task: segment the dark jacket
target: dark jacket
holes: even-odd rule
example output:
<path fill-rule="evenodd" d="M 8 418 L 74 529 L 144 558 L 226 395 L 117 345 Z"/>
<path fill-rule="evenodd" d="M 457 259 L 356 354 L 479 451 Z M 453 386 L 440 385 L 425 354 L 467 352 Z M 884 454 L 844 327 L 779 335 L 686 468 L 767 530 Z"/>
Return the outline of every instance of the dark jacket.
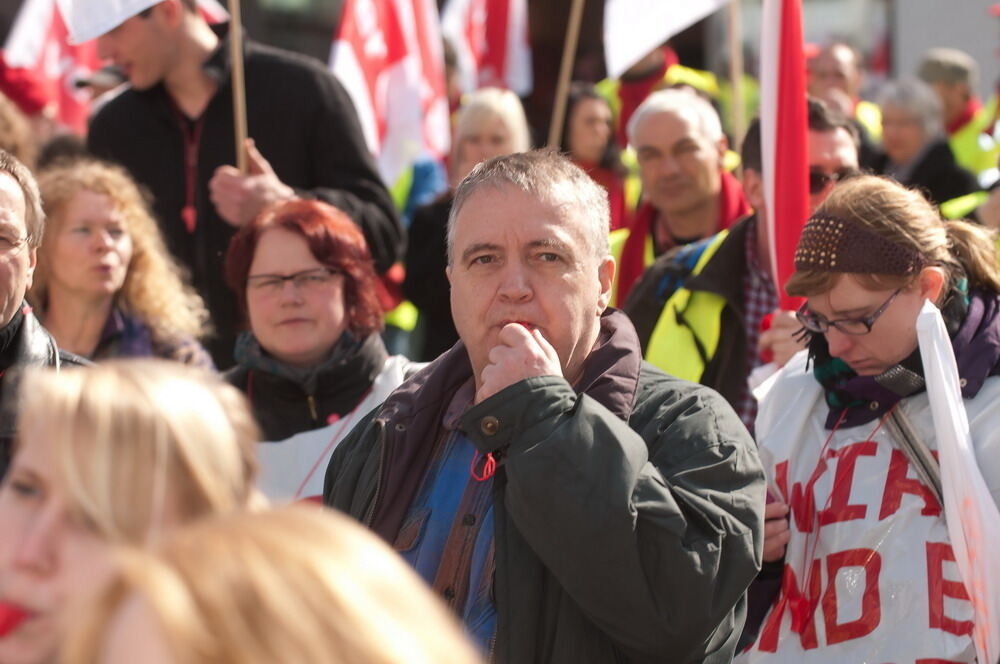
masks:
<path fill-rule="evenodd" d="M 459 338 L 453 320 L 450 303 L 450 286 L 446 273 L 447 262 L 446 247 L 447 223 L 454 197 L 449 192 L 433 202 L 419 208 L 415 212 L 409 232 L 406 254 L 406 275 L 403 285 L 404 295 L 419 309 L 423 335 L 422 344 L 415 356 L 416 361 L 431 361 L 452 347 Z"/>
<path fill-rule="evenodd" d="M 580 395 L 562 377 L 548 376 L 522 380 L 466 411 L 458 425 L 482 454 L 492 453 L 500 462 L 493 479 L 495 520 L 495 599 L 498 618 L 494 661 L 523 663 L 658 662 L 730 662 L 743 620 L 745 588 L 759 568 L 762 542 L 763 475 L 755 447 L 733 410 L 709 389 L 671 378 L 642 361 L 633 327 L 620 312 L 605 313 L 598 342 L 584 364 Z M 471 378 L 471 365 L 461 343 L 403 384 L 338 447 L 327 470 L 323 501 L 360 519 L 392 543 L 427 469 L 444 412 L 457 389 Z"/>
<path fill-rule="evenodd" d="M 208 183 L 218 166 L 235 163 L 228 41 L 224 37 L 205 69 L 219 81 L 219 88 L 202 115 L 196 163 L 193 168 L 197 222 L 192 233 L 188 231 L 181 214 L 186 202 L 185 140 L 183 126 L 193 124 L 180 116 L 162 83 L 146 91 L 128 89 L 107 103 L 92 120 L 87 145 L 98 156 L 122 163 L 136 180 L 154 195 L 153 207 L 170 250 L 191 272 L 193 285 L 206 301 L 218 335 L 208 346 L 217 367 L 231 367 L 233 346 L 239 325 L 235 299 L 224 283 L 222 269 L 224 254 L 235 229 L 219 217 L 209 197 Z M 304 196 L 322 199 L 345 211 L 361 227 L 380 273 L 385 271 L 402 255 L 403 233 L 391 201 L 365 143 L 353 105 L 342 87 L 319 61 L 250 42 L 246 46 L 245 76 L 249 134 L 280 179 Z M 216 27 L 223 34 L 228 26 Z"/>
<path fill-rule="evenodd" d="M 981 190 L 976 177 L 957 163 L 947 141 L 942 139 L 933 142 L 922 155 L 901 184 L 921 190 L 932 203 L 939 205 L 948 201 Z M 883 154 L 874 162 L 875 173 L 886 174 L 891 164 L 887 155 Z"/>
<path fill-rule="evenodd" d="M 5 475 L 10 461 L 12 443 L 17 433 L 16 416 L 17 374 L 12 370 L 27 367 L 53 367 L 57 369 L 63 366 L 83 366 L 91 364 L 79 356 L 58 349 L 53 338 L 44 328 L 25 303 L 22 308 L 22 315 L 19 319 L 19 328 L 13 340 L 10 353 L 4 352 L 0 364 L 0 376 L 4 379 L 0 392 L 0 479 Z"/>
<path fill-rule="evenodd" d="M 745 242 L 752 217 L 748 217 L 733 226 L 715 254 L 699 274 L 688 278 L 691 267 L 678 259 L 683 246 L 660 256 L 635 285 L 622 310 L 633 320 L 644 355 L 652 334 L 668 299 L 682 285 L 692 291 L 705 291 L 717 294 L 725 299 L 726 305 L 723 310 L 719 343 L 715 353 L 707 362 L 700 383 L 717 391 L 734 407 L 738 404 L 748 377 L 747 340 L 744 311 L 744 277 L 747 269 Z"/>
<path fill-rule="evenodd" d="M 266 441 L 281 441 L 301 432 L 327 426 L 330 415 L 341 416 L 353 410 L 364 398 L 385 364 L 387 353 L 379 335 L 375 333 L 366 339 L 355 352 L 340 354 L 309 372 L 297 371 L 283 367 L 274 358 L 263 358 L 257 353 L 237 351 L 239 364 L 224 374 L 224 379 L 245 393 Z M 241 338 L 239 348 L 243 348 L 245 341 Z"/>

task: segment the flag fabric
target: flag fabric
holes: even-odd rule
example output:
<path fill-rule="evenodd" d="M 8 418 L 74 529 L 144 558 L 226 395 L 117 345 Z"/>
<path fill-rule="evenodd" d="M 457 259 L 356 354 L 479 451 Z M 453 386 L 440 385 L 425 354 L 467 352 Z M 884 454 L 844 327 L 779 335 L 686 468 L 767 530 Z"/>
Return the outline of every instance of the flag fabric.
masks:
<path fill-rule="evenodd" d="M 970 426 L 961 390 L 953 346 L 939 310 L 927 300 L 916 323 L 920 351 L 931 409 L 940 464 L 942 490 L 948 536 L 966 593 L 974 611 L 972 634 L 978 662 L 996 662 L 1000 656 L 1000 562 L 991 550 L 1000 539 L 1000 513 L 979 467 L 970 434 Z"/>
<path fill-rule="evenodd" d="M 782 309 L 793 310 L 798 307 L 798 299 L 789 297 L 784 291 L 784 285 L 794 270 L 794 254 L 802 228 L 809 215 L 808 178 L 808 122 L 805 85 L 805 62 L 803 47 L 801 0 L 763 0 L 760 70 L 761 74 L 760 109 L 763 170 L 772 273 L 778 290 Z"/>
<path fill-rule="evenodd" d="M 88 77 L 101 66 L 94 42 L 74 46 L 69 44 L 67 27 L 53 0 L 25 0 L 16 17 L 4 48 L 8 67 L 26 69 L 33 75 L 49 104 L 53 105 L 57 122 L 80 134 L 84 133 L 89 113 L 90 96 L 88 92 L 76 86 L 77 81 Z"/>
<path fill-rule="evenodd" d="M 391 186 L 417 159 L 442 159 L 448 151 L 450 136 L 440 25 L 434 0 L 346 0 L 338 33 L 331 49 L 330 62 L 332 70 L 344 86 L 354 103 L 368 147 L 375 157 L 383 180 Z"/>
<path fill-rule="evenodd" d="M 669 2 L 665 0 L 606 0 L 604 7 L 604 43 L 607 78 L 617 79 L 630 67 L 666 40 L 722 7 L 729 0 L 688 0 L 684 2 Z"/>
<path fill-rule="evenodd" d="M 470 92 L 479 88 L 490 86 L 508 89 L 523 97 L 531 92 L 533 84 L 531 53 L 529 41 L 527 0 L 448 0 L 442 11 L 442 32 L 455 49 L 463 92 Z"/>

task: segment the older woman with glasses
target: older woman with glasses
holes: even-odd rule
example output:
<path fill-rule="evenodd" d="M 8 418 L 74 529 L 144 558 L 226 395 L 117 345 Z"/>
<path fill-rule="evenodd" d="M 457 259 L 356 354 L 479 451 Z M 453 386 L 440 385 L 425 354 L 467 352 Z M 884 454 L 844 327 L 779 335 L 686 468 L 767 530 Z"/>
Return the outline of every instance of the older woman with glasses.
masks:
<path fill-rule="evenodd" d="M 974 661 L 976 655 L 971 636 L 973 609 L 957 571 L 941 503 L 936 441 L 915 326 L 920 309 L 927 300 L 940 307 L 955 354 L 976 457 L 995 502 L 1000 496 L 1000 348 L 1000 271 L 992 234 L 965 222 L 944 222 L 926 198 L 886 178 L 859 176 L 840 184 L 804 226 L 795 258 L 796 271 L 786 286 L 789 294 L 806 298 L 798 314 L 809 347 L 782 369 L 762 401 L 755 427 L 773 502 L 765 525 L 764 572 L 781 585 L 749 654 L 749 662 L 832 661 Z"/>
<path fill-rule="evenodd" d="M 245 226 L 232 238 L 226 257 L 226 276 L 246 315 L 250 328 L 239 337 L 235 351 L 236 366 L 226 374 L 227 379 L 246 394 L 268 442 L 260 446 L 261 489 L 275 500 L 307 498 L 320 495 L 327 460 L 340 439 L 350 432 L 357 420 L 385 399 L 413 368 L 404 357 L 389 357 L 379 335 L 383 313 L 377 298 L 373 263 L 360 229 L 344 212 L 322 202 L 295 200 L 276 205 Z"/>

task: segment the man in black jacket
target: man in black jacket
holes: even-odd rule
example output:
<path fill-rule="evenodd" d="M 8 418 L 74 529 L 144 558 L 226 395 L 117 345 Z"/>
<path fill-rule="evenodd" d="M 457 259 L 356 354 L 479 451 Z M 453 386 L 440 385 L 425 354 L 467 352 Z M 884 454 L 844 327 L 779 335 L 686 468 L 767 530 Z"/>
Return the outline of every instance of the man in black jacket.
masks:
<path fill-rule="evenodd" d="M 452 312 L 461 341 L 399 387 L 338 446 L 327 469 L 323 502 L 352 514 L 388 540 L 463 620 L 470 635 L 495 662 L 564 664 L 695 662 L 730 663 L 744 616 L 743 592 L 759 565 L 764 488 L 762 470 L 752 441 L 729 405 L 712 390 L 668 376 L 643 362 L 634 328 L 622 313 L 607 307 L 615 268 L 608 246 L 609 207 L 606 193 L 575 165 L 551 151 L 496 157 L 477 166 L 457 190 L 447 233 Z"/>
<path fill-rule="evenodd" d="M 320 62 L 249 42 L 244 43 L 248 128 L 253 140 L 247 143 L 249 174 L 243 175 L 230 165 L 235 161 L 228 25 L 209 26 L 197 11 L 195 0 L 150 0 L 127 3 L 130 9 L 94 9 L 93 3 L 77 0 L 66 14 L 74 42 L 97 38 L 99 53 L 123 69 L 132 85 L 103 106 L 91 122 L 87 145 L 98 156 L 119 162 L 154 195 L 154 208 L 171 251 L 190 270 L 196 289 L 206 300 L 218 335 L 208 346 L 221 369 L 230 365 L 237 324 L 235 300 L 224 284 L 221 273 L 222 258 L 232 233 L 270 203 L 295 196 L 320 198 L 345 211 L 361 226 L 380 273 L 388 269 L 401 255 L 403 234 L 391 201 L 366 146 L 357 116 L 347 93 Z"/>
<path fill-rule="evenodd" d="M 36 183 L 29 170 L 9 153 L 0 148 L 0 380 L 3 384 L 0 399 L 0 479 L 5 474 L 16 429 L 14 390 L 8 371 L 16 367 L 31 366 L 47 366 L 58 367 L 62 364 L 80 364 L 85 362 L 74 355 L 59 353 L 53 339 L 34 316 L 24 300 L 25 293 L 31 284 L 36 261 L 36 250 L 42 239 L 44 227 L 44 216 Z"/>

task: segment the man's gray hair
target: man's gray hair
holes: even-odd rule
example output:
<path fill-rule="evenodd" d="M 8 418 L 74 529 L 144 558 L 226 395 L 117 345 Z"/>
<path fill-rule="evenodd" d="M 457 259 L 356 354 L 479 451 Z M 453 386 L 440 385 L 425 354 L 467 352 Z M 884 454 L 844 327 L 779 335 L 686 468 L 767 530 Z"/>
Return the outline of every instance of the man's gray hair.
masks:
<path fill-rule="evenodd" d="M 552 148 L 495 157 L 479 164 L 465 177 L 456 190 L 448 220 L 447 235 L 447 257 L 451 265 L 454 246 L 455 221 L 462 208 L 471 196 L 485 187 L 496 189 L 511 186 L 554 205 L 574 207 L 587 226 L 586 239 L 599 260 L 609 255 L 610 211 L 607 192 L 576 165 Z"/>
<path fill-rule="evenodd" d="M 720 140 L 724 135 L 719 115 L 709 101 L 690 88 L 673 88 L 653 92 L 634 112 L 627 125 L 628 140 L 634 147 L 636 132 L 641 122 L 649 116 L 664 113 L 688 117 L 693 114 L 704 137 L 713 142 Z"/>
<path fill-rule="evenodd" d="M 944 133 L 942 104 L 939 97 L 930 86 L 917 79 L 907 78 L 887 83 L 882 89 L 878 102 L 880 107 L 893 106 L 906 111 L 913 115 L 922 125 L 926 139 L 931 141 Z"/>
<path fill-rule="evenodd" d="M 42 207 L 37 182 L 28 168 L 10 153 L 0 148 L 0 173 L 8 175 L 17 183 L 22 193 L 25 203 L 25 225 L 27 233 L 27 242 L 29 247 L 36 248 L 40 245 L 44 232 L 44 225 L 45 217 Z"/>
<path fill-rule="evenodd" d="M 978 64 L 972 56 L 958 49 L 946 48 L 934 48 L 925 53 L 919 67 L 919 78 L 928 84 L 939 83 L 953 84 L 963 83 L 971 89 L 975 89 L 978 84 Z"/>

